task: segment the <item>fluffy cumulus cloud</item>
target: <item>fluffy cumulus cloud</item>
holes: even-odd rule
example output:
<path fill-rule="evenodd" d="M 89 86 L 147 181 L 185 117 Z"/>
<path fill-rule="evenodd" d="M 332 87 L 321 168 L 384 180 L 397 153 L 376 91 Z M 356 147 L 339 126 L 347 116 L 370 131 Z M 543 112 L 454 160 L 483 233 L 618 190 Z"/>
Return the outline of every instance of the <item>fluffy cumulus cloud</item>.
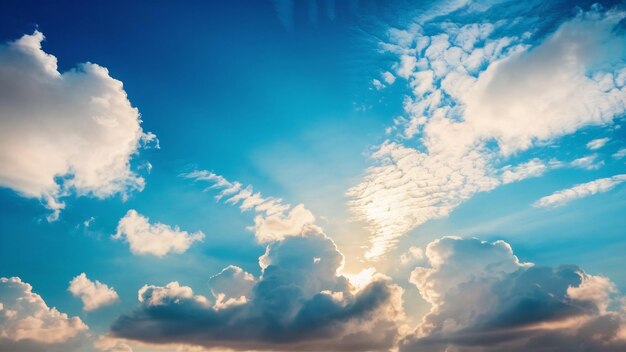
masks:
<path fill-rule="evenodd" d="M 243 350 L 386 350 L 395 344 L 402 319 L 401 302 L 401 289 L 379 276 L 360 289 L 354 288 L 346 277 L 337 274 L 343 262 L 343 257 L 333 242 L 323 233 L 312 231 L 300 236 L 292 236 L 270 243 L 265 254 L 259 260 L 263 272 L 258 280 L 238 267 L 230 266 L 210 279 L 210 283 L 213 299 L 194 293 L 191 288 L 173 282 L 163 287 L 146 285 L 139 293 L 141 307 L 129 314 L 121 317 L 112 325 L 112 333 L 118 337 L 155 344 L 168 344 L 177 343 L 202 346 L 206 348 L 223 348 Z"/>
<path fill-rule="evenodd" d="M 142 131 L 139 111 L 131 105 L 120 81 L 113 79 L 106 68 L 92 63 L 85 63 L 63 73 L 58 71 L 56 58 L 42 50 L 43 33 L 36 31 L 31 35 L 26 35 L 15 41 L 0 45 L 0 128 L 0 186 L 7 187 L 26 197 L 39 199 L 53 212 L 49 216 L 50 221 L 56 219 L 64 205 L 61 198 L 71 193 L 104 198 L 116 194 L 126 195 L 130 191 L 144 189 L 144 179 L 131 170 L 130 161 L 144 142 L 155 141 L 155 135 Z"/>
<path fill-rule="evenodd" d="M 562 23 L 548 35 L 533 33 L 534 29 L 520 27 L 522 22 L 501 21 L 459 24 L 440 19 L 423 26 L 413 25 L 407 29 L 390 31 L 389 42 L 382 45 L 383 49 L 397 56 L 396 75 L 407 80 L 410 93 L 405 97 L 404 108 L 407 116 L 395 120 L 392 130 L 397 131 L 397 137 L 382 143 L 372 155 L 375 165 L 367 170 L 363 180 L 348 191 L 350 207 L 356 218 L 366 222 L 372 234 L 367 259 L 378 259 L 405 233 L 431 219 L 445 217 L 459 205 L 477 193 L 491 190 L 501 185 L 541 175 L 553 167 L 575 167 L 593 170 L 604 165 L 596 156 L 581 157 L 574 163 L 565 164 L 553 160 L 527 159 L 518 156 L 533 148 L 540 148 L 584 127 L 609 125 L 626 111 L 626 40 L 620 27 L 626 13 L 618 10 L 606 10 L 596 6 Z M 591 143 L 590 149 L 599 149 L 606 140 Z M 416 139 L 409 146 L 406 139 Z M 514 30 L 507 26 L 515 22 Z"/>
<path fill-rule="evenodd" d="M 88 327 L 77 317 L 70 317 L 54 308 L 50 308 L 39 295 L 33 292 L 31 285 L 22 281 L 19 277 L 7 278 L 2 277 L 0 281 L 0 351 L 70 351 L 77 348 L 85 337 Z"/>
<path fill-rule="evenodd" d="M 621 174 L 606 178 L 602 178 L 585 183 L 576 185 L 571 188 L 560 190 L 550 195 L 541 198 L 532 205 L 539 208 L 546 207 L 556 207 L 564 205 L 575 200 L 594 195 L 598 193 L 603 193 L 609 191 L 622 183 L 626 181 L 626 174 Z"/>
<path fill-rule="evenodd" d="M 194 242 L 203 240 L 205 236 L 203 232 L 199 231 L 192 233 L 182 230 L 177 226 L 172 227 L 166 224 L 158 223 L 151 224 L 148 218 L 140 214 L 135 210 L 131 209 L 126 214 L 119 222 L 117 228 L 117 232 L 112 238 L 118 240 L 125 240 L 129 245 L 132 253 L 140 255 L 152 255 L 160 257 L 164 256 L 170 253 L 182 253 L 188 250 Z"/>
<path fill-rule="evenodd" d="M 606 277 L 589 275 L 576 266 L 540 267 L 519 261 L 507 243 L 500 241 L 489 243 L 475 239 L 464 239 L 448 237 L 430 243 L 426 248 L 427 266 L 415 268 L 411 276 L 411 281 L 432 307 L 413 334 L 407 335 L 399 345 L 402 351 L 576 351 L 620 351 L 626 349 L 626 320 L 623 311 L 607 309 L 615 303 L 615 287 Z"/>
<path fill-rule="evenodd" d="M 68 289 L 74 296 L 80 298 L 83 304 L 83 309 L 86 311 L 92 311 L 104 306 L 112 304 L 119 300 L 118 295 L 114 289 L 96 280 L 95 282 L 90 280 L 85 273 L 81 273 L 81 274 L 73 278 L 70 282 Z"/>
<path fill-rule="evenodd" d="M 181 176 L 196 181 L 211 183 L 208 189 L 220 189 L 219 193 L 215 198 L 219 200 L 225 199 L 225 204 L 238 205 L 241 211 L 253 211 L 257 214 L 254 220 L 254 226 L 248 228 L 253 231 L 258 242 L 265 243 L 282 239 L 288 236 L 296 236 L 308 230 L 316 230 L 315 216 L 301 204 L 294 206 L 284 203 L 282 199 L 271 197 L 263 197 L 260 192 L 255 192 L 251 184 L 245 187 L 239 182 L 231 182 L 222 176 L 205 170 L 200 170 L 185 174 Z"/>

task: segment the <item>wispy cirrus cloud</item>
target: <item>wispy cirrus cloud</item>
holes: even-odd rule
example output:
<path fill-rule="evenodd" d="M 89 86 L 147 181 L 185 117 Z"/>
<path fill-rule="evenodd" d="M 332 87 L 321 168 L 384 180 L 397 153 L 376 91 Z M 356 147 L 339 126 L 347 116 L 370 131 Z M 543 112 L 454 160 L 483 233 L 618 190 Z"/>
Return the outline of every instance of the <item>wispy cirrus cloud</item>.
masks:
<path fill-rule="evenodd" d="M 211 184 L 208 189 L 220 190 L 215 198 L 219 201 L 223 199 L 226 204 L 238 205 L 241 211 L 253 211 L 258 214 L 254 220 L 255 225 L 248 229 L 254 231 L 256 239 L 262 243 L 279 240 L 287 236 L 298 235 L 310 227 L 316 227 L 314 214 L 301 204 L 294 206 L 284 203 L 282 199 L 271 197 L 263 197 L 260 192 L 255 192 L 251 185 L 245 186 L 238 182 L 231 182 L 222 176 L 205 170 L 200 170 L 180 175 L 183 177 L 194 180 L 207 182 Z"/>
<path fill-rule="evenodd" d="M 541 198 L 532 205 L 537 208 L 554 207 L 562 206 L 575 200 L 587 197 L 600 193 L 608 192 L 626 180 L 626 174 L 621 174 L 606 178 L 602 178 L 585 183 L 579 184 L 567 189 L 560 190 L 550 195 Z"/>
<path fill-rule="evenodd" d="M 602 138 L 600 138 L 589 141 L 586 145 L 588 149 L 592 150 L 596 150 L 600 149 L 606 145 L 610 140 L 610 138 L 606 137 Z"/>

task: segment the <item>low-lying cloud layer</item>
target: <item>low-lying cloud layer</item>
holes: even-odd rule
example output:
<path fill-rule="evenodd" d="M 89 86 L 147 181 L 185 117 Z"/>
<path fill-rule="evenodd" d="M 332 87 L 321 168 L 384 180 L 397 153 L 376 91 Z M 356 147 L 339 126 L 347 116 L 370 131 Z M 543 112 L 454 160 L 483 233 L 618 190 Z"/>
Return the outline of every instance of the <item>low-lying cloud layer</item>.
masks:
<path fill-rule="evenodd" d="M 192 289 L 174 282 L 164 286 L 144 286 L 139 293 L 141 307 L 130 314 L 121 317 L 112 326 L 112 333 L 119 337 L 156 344 L 176 343 L 244 350 L 387 350 L 395 344 L 402 321 L 401 289 L 380 276 L 360 290 L 356 290 L 345 276 L 336 274 L 343 264 L 343 257 L 331 239 L 322 233 L 312 231 L 270 243 L 265 254 L 258 259 L 263 273 L 258 279 L 236 267 L 230 266 L 210 280 L 213 299 L 194 293 Z"/>
<path fill-rule="evenodd" d="M 411 282 L 417 286 L 422 297 L 433 306 L 414 333 L 406 337 L 400 344 L 403 351 L 619 351 L 626 349 L 626 318 L 614 286 L 607 278 L 588 274 L 576 266 L 562 266 L 557 268 L 541 267 L 519 261 L 508 244 L 502 241 L 489 243 L 475 239 L 466 239 L 448 237 L 429 243 L 426 250 L 427 266 L 415 268 L 411 276 Z"/>

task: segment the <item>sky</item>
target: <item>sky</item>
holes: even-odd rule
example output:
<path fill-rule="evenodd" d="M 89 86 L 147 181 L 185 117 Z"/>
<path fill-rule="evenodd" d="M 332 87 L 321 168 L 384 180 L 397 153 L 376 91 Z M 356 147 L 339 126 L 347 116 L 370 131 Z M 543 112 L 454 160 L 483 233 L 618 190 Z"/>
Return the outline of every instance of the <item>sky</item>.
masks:
<path fill-rule="evenodd" d="M 626 2 L 564 1 L 450 0 L 438 1 L 320 0 L 84 2 L 24 1 L 0 0 L 0 351 L 420 351 L 489 352 L 512 351 L 626 351 L 626 129 Z"/>

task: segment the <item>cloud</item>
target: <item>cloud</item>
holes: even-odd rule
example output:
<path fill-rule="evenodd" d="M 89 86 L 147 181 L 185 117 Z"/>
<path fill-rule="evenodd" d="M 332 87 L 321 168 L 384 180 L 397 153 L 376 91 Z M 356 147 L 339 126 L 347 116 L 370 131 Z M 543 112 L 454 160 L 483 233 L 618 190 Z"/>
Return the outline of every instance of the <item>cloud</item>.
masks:
<path fill-rule="evenodd" d="M 184 177 L 196 181 L 202 181 L 211 183 L 207 190 L 222 189 L 216 197 L 217 201 L 226 198 L 224 202 L 228 204 L 239 205 L 240 211 L 253 211 L 258 214 L 254 220 L 255 226 L 248 228 L 253 231 L 258 242 L 265 243 L 282 239 L 288 236 L 298 236 L 310 229 L 316 227 L 314 215 L 301 204 L 294 206 L 283 203 L 282 199 L 271 197 L 263 197 L 260 192 L 255 192 L 250 184 L 244 188 L 240 182 L 231 182 L 222 176 L 205 170 L 200 170 L 180 175 Z"/>
<path fill-rule="evenodd" d="M 405 265 L 414 262 L 423 260 L 425 256 L 424 253 L 423 249 L 419 247 L 411 246 L 408 251 L 404 253 L 400 256 L 400 260 L 401 264 Z"/>
<path fill-rule="evenodd" d="M 596 154 L 585 156 L 574 160 L 569 164 L 573 167 L 588 170 L 597 170 L 601 168 L 605 163 L 602 161 L 597 162 L 598 155 Z"/>
<path fill-rule="evenodd" d="M 381 75 L 383 79 L 388 85 L 392 85 L 395 82 L 396 78 L 391 72 L 387 71 L 383 73 Z"/>
<path fill-rule="evenodd" d="M 360 290 L 351 285 L 347 278 L 337 274 L 343 263 L 343 257 L 331 239 L 321 233 L 313 231 L 300 236 L 290 236 L 269 244 L 266 252 L 259 260 L 262 270 L 261 276 L 257 279 L 237 267 L 229 266 L 210 280 L 211 291 L 216 302 L 213 306 L 206 297 L 193 293 L 192 289 L 174 282 L 162 287 L 144 285 L 139 294 L 142 305 L 135 311 L 118 319 L 110 329 L 116 337 L 156 344 L 182 343 L 210 348 L 223 348 L 241 350 L 387 350 L 395 343 L 401 319 L 401 289 L 378 275 Z"/>
<path fill-rule="evenodd" d="M 208 306 L 209 304 L 208 300 L 203 296 L 193 294 L 193 290 L 187 286 L 182 286 L 177 282 L 171 282 L 163 287 L 151 285 L 144 285 L 138 292 L 138 298 L 139 302 L 143 303 L 147 306 L 162 306 L 172 304 L 178 304 L 187 300 L 198 304 L 202 306 Z"/>
<path fill-rule="evenodd" d="M 143 189 L 146 182 L 131 169 L 130 160 L 143 144 L 156 140 L 156 135 L 142 131 L 139 111 L 131 105 L 121 82 L 110 77 L 107 69 L 92 63 L 84 63 L 68 71 L 62 73 L 57 70 L 57 58 L 41 50 L 41 43 L 45 36 L 36 30 L 32 35 L 26 35 L 15 41 L 0 45 L 0 115 L 0 186 L 10 188 L 25 197 L 40 199 L 52 212 L 48 217 L 51 221 L 57 219 L 64 206 L 62 198 L 71 194 L 104 198 L 117 194 L 124 196 L 130 192 Z"/>
<path fill-rule="evenodd" d="M 96 349 L 100 351 L 107 352 L 133 352 L 133 348 L 124 342 L 106 335 L 104 336 L 100 336 L 93 344 Z"/>
<path fill-rule="evenodd" d="M 607 178 L 603 178 L 577 185 L 571 188 L 558 191 L 550 195 L 541 198 L 532 205 L 539 208 L 546 207 L 559 207 L 575 200 L 583 198 L 600 193 L 608 192 L 618 185 L 626 181 L 626 174 L 620 174 Z"/>
<path fill-rule="evenodd" d="M 541 175 L 552 168 L 567 166 L 596 169 L 603 165 L 593 156 L 582 157 L 568 165 L 555 161 L 543 161 L 539 158 L 525 159 L 523 152 L 552 143 L 587 126 L 611 125 L 614 118 L 626 112 L 626 86 L 622 76 L 626 74 L 626 48 L 623 31 L 617 30 L 626 13 L 618 10 L 605 10 L 597 6 L 563 23 L 539 41 L 531 42 L 532 33 L 509 29 L 506 21 L 460 24 L 443 21 L 430 23 L 428 34 L 419 26 L 414 25 L 405 31 L 390 31 L 390 38 L 397 41 L 382 47 L 399 57 L 395 67 L 397 76 L 407 79 L 411 93 L 403 100 L 407 118 L 396 119 L 393 129 L 399 132 L 398 136 L 381 144 L 371 155 L 375 165 L 367 169 L 363 180 L 347 191 L 348 204 L 355 218 L 365 222 L 370 232 L 370 246 L 365 255 L 366 259 L 376 260 L 394 246 L 400 236 L 430 220 L 448 216 L 454 209 L 477 193 L 489 191 L 502 185 Z M 414 137 L 417 141 L 403 142 Z"/>
<path fill-rule="evenodd" d="M 372 82 L 373 86 L 377 89 L 375 90 L 380 90 L 384 88 L 385 88 L 385 86 L 381 81 L 377 79 L 373 79 Z"/>
<path fill-rule="evenodd" d="M 256 282 L 254 276 L 246 272 L 238 266 L 229 265 L 218 274 L 210 278 L 209 283 L 212 295 L 216 298 L 215 306 L 217 309 L 226 308 L 233 305 L 246 303 L 252 296 L 252 291 Z"/>
<path fill-rule="evenodd" d="M 416 268 L 411 275 L 411 282 L 416 285 L 422 297 L 432 305 L 430 312 L 426 315 L 414 333 L 407 336 L 400 344 L 400 351 L 536 351 L 617 351 L 626 347 L 626 341 L 619 331 L 626 327 L 623 312 L 607 310 L 615 290 L 614 286 L 607 278 L 587 274 L 576 266 L 540 267 L 519 261 L 507 243 L 500 241 L 490 243 L 478 240 L 447 237 L 429 243 L 426 250 L 428 265 Z"/>
<path fill-rule="evenodd" d="M 92 311 L 104 306 L 112 304 L 120 300 L 119 299 L 118 295 L 114 289 L 96 280 L 95 282 L 88 279 L 85 273 L 82 273 L 75 277 L 70 281 L 70 285 L 68 289 L 75 297 L 79 297 L 83 303 L 83 310 L 88 311 Z"/>
<path fill-rule="evenodd" d="M 38 294 L 32 292 L 32 287 L 17 277 L 7 278 L 2 277 L 0 281 L 0 350 L 7 351 L 68 351 L 76 349 L 85 337 L 88 327 L 77 317 L 70 317 L 54 308 L 50 308 Z"/>
<path fill-rule="evenodd" d="M 164 256 L 170 253 L 182 253 L 188 250 L 194 242 L 203 240 L 205 236 L 202 231 L 191 233 L 182 230 L 177 226 L 172 227 L 168 225 L 160 223 L 151 224 L 148 218 L 140 214 L 135 210 L 131 209 L 126 214 L 119 222 L 117 228 L 117 232 L 112 238 L 118 240 L 124 240 L 129 244 L 132 253 L 140 255 L 152 255 L 160 257 Z"/>
<path fill-rule="evenodd" d="M 592 140 L 586 144 L 587 148 L 590 150 L 595 150 L 600 149 L 606 145 L 606 143 L 611 139 L 607 138 L 598 138 L 600 139 L 596 139 Z"/>
<path fill-rule="evenodd" d="M 620 149 L 612 155 L 613 158 L 618 160 L 623 158 L 626 157 L 626 148 L 622 148 Z"/>

